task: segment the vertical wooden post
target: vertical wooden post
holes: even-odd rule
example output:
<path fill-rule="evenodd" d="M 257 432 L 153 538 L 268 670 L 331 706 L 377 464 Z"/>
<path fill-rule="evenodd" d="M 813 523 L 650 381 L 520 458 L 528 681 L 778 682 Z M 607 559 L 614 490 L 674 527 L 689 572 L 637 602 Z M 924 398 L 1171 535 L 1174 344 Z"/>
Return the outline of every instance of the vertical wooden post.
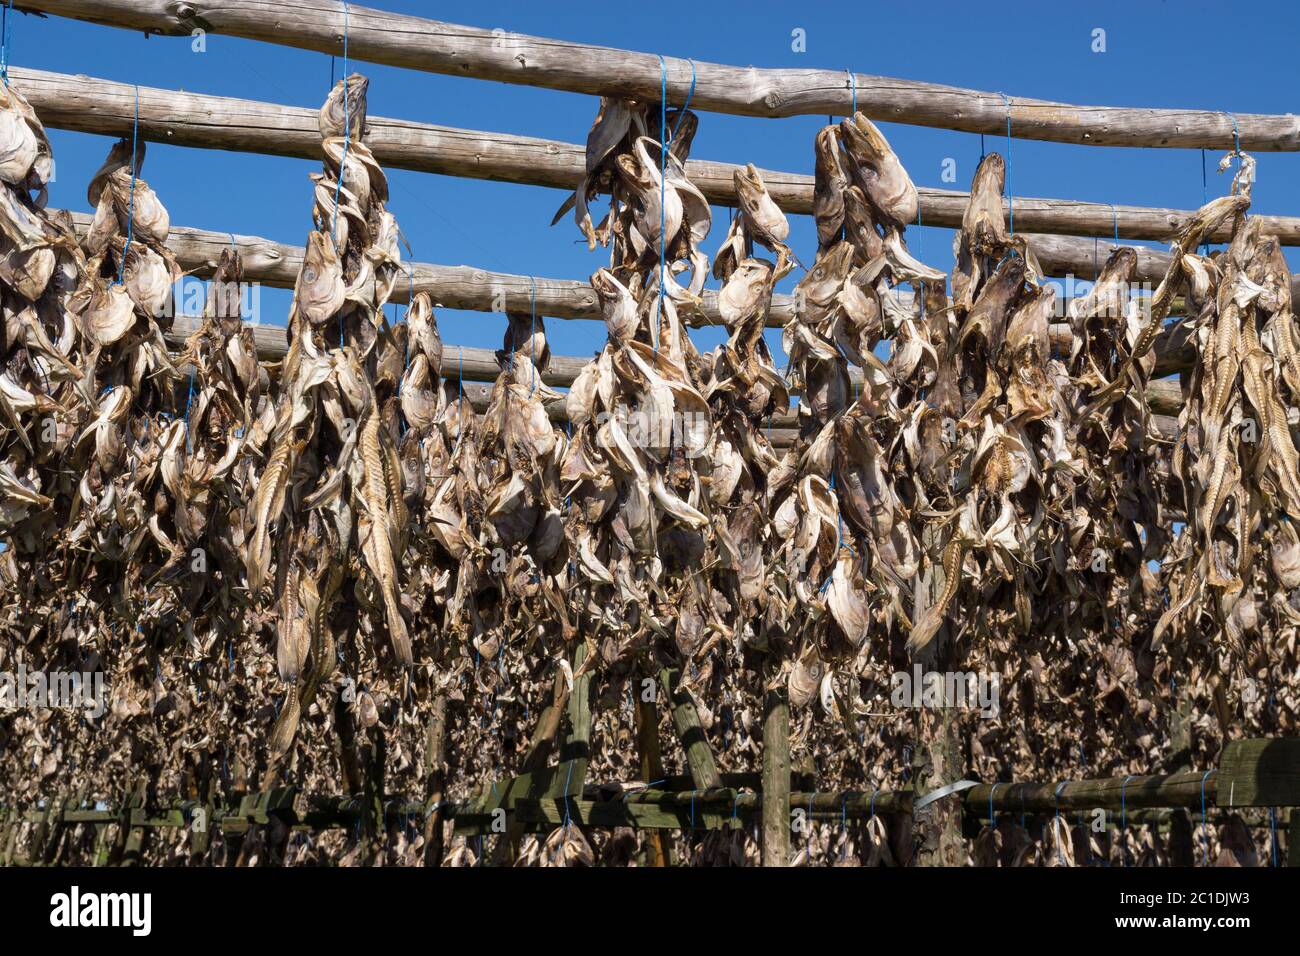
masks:
<path fill-rule="evenodd" d="M 197 830 L 193 828 L 193 819 L 189 825 L 189 857 L 191 865 L 201 865 L 210 847 L 212 830 L 215 824 L 216 809 L 210 801 L 199 805 L 195 809 L 202 813 L 203 829 Z"/>
<path fill-rule="evenodd" d="M 0 815 L 0 867 L 8 865 L 11 852 L 13 834 L 17 829 L 16 812 L 13 808 L 6 808 Z"/>
<path fill-rule="evenodd" d="M 130 800 L 125 813 L 126 823 L 125 839 L 121 839 L 122 853 L 118 862 L 119 866 L 137 866 L 141 864 L 147 837 L 146 827 L 137 825 L 146 818 L 148 812 L 145 808 L 147 791 L 147 782 L 142 778 Z"/>
<path fill-rule="evenodd" d="M 764 702 L 762 777 L 762 862 L 765 867 L 785 867 L 789 865 L 790 851 L 790 785 L 789 706 L 787 689 L 783 686 L 766 691 Z"/>
<path fill-rule="evenodd" d="M 693 701 L 688 692 L 680 686 L 680 674 L 676 669 L 665 668 L 660 675 L 660 683 L 670 699 L 673 723 L 684 748 L 691 777 L 696 789 L 708 789 L 721 788 L 723 782 Z"/>
<path fill-rule="evenodd" d="M 934 711 L 923 707 L 917 710 L 918 743 L 913 753 L 912 774 L 914 794 L 920 796 L 961 779 L 964 775 L 957 710 L 952 707 L 941 707 Z M 955 795 L 933 801 L 914 813 L 911 822 L 914 866 L 961 867 L 965 855 L 965 843 L 961 829 L 962 800 Z"/>
<path fill-rule="evenodd" d="M 1192 823 L 1186 808 L 1176 808 L 1169 818 L 1169 829 L 1167 843 L 1170 865 L 1177 867 L 1190 867 L 1195 865 L 1194 840 Z"/>
<path fill-rule="evenodd" d="M 377 724 L 368 731 L 370 739 L 363 747 L 363 781 L 362 828 L 367 847 L 365 852 L 368 865 L 373 865 L 382 852 L 386 838 L 386 822 L 384 810 L 386 750 L 386 741 L 381 725 Z"/>
<path fill-rule="evenodd" d="M 958 712 L 953 706 L 942 706 L 934 710 L 918 705 L 913 725 L 916 729 L 912 760 L 912 783 L 914 796 L 919 797 L 961 779 L 965 775 Z M 957 798 L 941 798 L 930 803 L 914 814 L 911 820 L 912 863 L 918 866 L 960 867 L 966 854 L 961 824 L 961 801 Z M 917 592 L 929 607 L 939 600 L 946 584 L 942 561 L 935 561 L 918 584 Z M 931 658 L 922 664 L 941 671 L 953 669 L 955 656 L 950 646 L 947 624 L 944 624 L 931 646 Z M 923 544 L 930 553 L 937 554 L 942 546 L 935 538 L 934 529 L 927 529 Z"/>
<path fill-rule="evenodd" d="M 529 748 L 521 765 L 521 774 L 530 774 L 546 766 L 562 721 L 569 695 L 567 683 L 562 673 L 557 672 L 554 679 L 551 701 L 539 716 L 530 741 Z M 524 832 L 523 826 L 508 812 L 507 834 L 499 841 L 493 856 L 493 865 L 507 864 L 513 860 Z"/>
<path fill-rule="evenodd" d="M 635 715 L 641 779 L 648 783 L 664 778 L 658 728 L 658 714 L 654 699 L 644 700 L 639 688 L 634 688 Z M 665 832 L 658 829 L 645 830 L 645 843 L 646 865 L 650 867 L 666 867 L 671 865 L 670 845 Z"/>
<path fill-rule="evenodd" d="M 440 866 L 444 853 L 444 813 L 441 805 L 444 799 L 446 722 L 447 700 L 445 694 L 439 694 L 434 701 L 426 736 L 426 750 L 424 766 L 425 778 L 424 864 L 427 868 Z"/>

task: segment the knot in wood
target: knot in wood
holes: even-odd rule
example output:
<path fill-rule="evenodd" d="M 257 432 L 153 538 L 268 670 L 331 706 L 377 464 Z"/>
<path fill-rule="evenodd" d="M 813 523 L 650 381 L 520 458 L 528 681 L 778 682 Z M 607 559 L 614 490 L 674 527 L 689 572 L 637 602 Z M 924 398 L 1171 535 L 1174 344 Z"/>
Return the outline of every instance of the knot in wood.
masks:
<path fill-rule="evenodd" d="M 783 104 L 784 99 L 780 93 L 774 90 L 766 94 L 763 99 L 764 105 L 769 109 L 775 110 Z"/>

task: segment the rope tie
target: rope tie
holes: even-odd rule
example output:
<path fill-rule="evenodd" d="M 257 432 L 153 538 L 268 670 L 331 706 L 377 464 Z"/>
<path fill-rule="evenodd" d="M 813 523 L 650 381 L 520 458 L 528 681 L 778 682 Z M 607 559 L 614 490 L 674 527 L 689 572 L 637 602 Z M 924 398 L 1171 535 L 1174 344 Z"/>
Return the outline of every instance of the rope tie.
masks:
<path fill-rule="evenodd" d="M 1066 782 L 1062 782 L 1057 785 L 1054 793 L 1055 807 L 1056 831 L 1055 836 L 1058 849 L 1058 863 L 1064 866 L 1063 853 L 1061 845 L 1061 836 L 1059 823 L 1060 819 L 1059 797 L 1061 789 L 1066 785 Z"/>
<path fill-rule="evenodd" d="M 116 285 L 121 285 L 124 280 L 124 274 L 127 255 L 133 239 L 133 221 L 134 191 L 138 172 L 139 88 L 137 84 L 135 88 L 135 102 L 132 138 L 131 168 L 132 174 L 129 193 L 128 224 L 126 241 L 124 247 Z"/>
<path fill-rule="evenodd" d="M 530 276 L 531 291 L 530 298 L 531 312 L 530 351 L 533 347 L 536 333 L 536 285 L 534 277 Z M 536 393 L 537 383 L 537 363 L 539 356 L 535 355 L 531 355 L 533 368 L 532 383 L 532 393 Z"/>
<path fill-rule="evenodd" d="M 1230 118 L 1233 126 L 1234 144 L 1234 153 L 1237 154 L 1239 166 L 1241 153 L 1240 136 L 1238 120 L 1234 113 L 1225 111 L 1225 115 Z"/>
<path fill-rule="evenodd" d="M 846 69 L 845 71 L 848 77 L 848 85 L 851 91 L 851 110 L 850 117 L 854 116 L 858 112 L 857 107 L 857 99 L 856 76 L 850 70 Z"/>
<path fill-rule="evenodd" d="M 347 86 L 348 70 L 348 44 L 350 28 L 348 0 L 343 0 L 344 27 L 343 42 L 343 69 L 345 128 L 344 142 L 336 186 L 331 226 L 331 239 L 334 243 L 337 251 L 337 223 L 342 183 L 345 173 L 350 137 L 350 110 Z M 344 317 L 340 311 L 339 327 L 340 347 L 344 347 Z M 333 58 L 331 58 L 331 78 L 333 81 Z"/>
<path fill-rule="evenodd" d="M 1206 810 L 1205 783 L 1208 777 L 1215 771 L 1211 770 L 1205 772 L 1202 778 L 1200 786 L 1202 825 L 1202 832 L 1204 839 L 1203 864 L 1208 866 L 1208 836 L 1205 832 L 1206 822 Z"/>
<path fill-rule="evenodd" d="M 347 39 L 348 29 L 347 0 L 343 0 L 343 158 L 338 167 L 338 182 L 334 182 L 334 214 L 329 227 L 330 238 L 334 241 L 335 249 L 338 245 L 338 199 L 343 189 L 343 170 L 347 168 L 347 147 L 352 137 L 352 123 L 351 110 L 347 102 Z M 334 57 L 330 57 L 330 81 L 334 80 Z M 329 88 L 333 88 L 332 81 Z"/>
<path fill-rule="evenodd" d="M 1006 180 L 1005 184 L 1009 208 L 1009 233 L 1014 237 L 1014 204 L 1011 175 L 1012 166 L 1011 155 L 1012 151 L 1011 132 L 1011 105 L 1007 96 L 999 91 L 998 95 L 1002 97 L 1006 110 L 1007 141 L 1006 172 Z"/>
<path fill-rule="evenodd" d="M 9 23 L 9 15 L 12 9 L 13 0 L 8 0 L 0 14 L 0 78 L 8 88 L 8 53 L 10 36 Z"/>
<path fill-rule="evenodd" d="M 1122 862 L 1124 867 L 1128 867 L 1127 829 L 1126 814 L 1126 797 L 1125 792 L 1127 784 L 1132 778 L 1132 775 L 1127 775 L 1121 785 L 1121 832 L 1122 836 L 1121 847 Z"/>
<path fill-rule="evenodd" d="M 1278 866 L 1277 858 L 1278 850 L 1278 846 L 1276 826 L 1276 808 L 1270 806 L 1269 810 L 1270 822 L 1270 837 L 1272 864 L 1273 868 Z"/>
<path fill-rule="evenodd" d="M 188 388 L 188 394 L 186 408 L 185 426 L 186 442 L 187 451 L 193 452 L 193 443 L 189 428 L 191 411 L 194 393 L 195 374 L 196 370 L 194 366 L 191 366 Z"/>

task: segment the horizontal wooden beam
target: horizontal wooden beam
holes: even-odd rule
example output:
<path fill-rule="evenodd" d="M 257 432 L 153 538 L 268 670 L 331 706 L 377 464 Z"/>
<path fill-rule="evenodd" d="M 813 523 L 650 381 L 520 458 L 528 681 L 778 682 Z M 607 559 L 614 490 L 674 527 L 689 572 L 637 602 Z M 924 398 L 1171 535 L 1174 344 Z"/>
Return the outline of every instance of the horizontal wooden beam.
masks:
<path fill-rule="evenodd" d="M 48 127 L 107 135 L 130 136 L 135 123 L 138 91 L 139 135 L 146 140 L 190 147 L 319 159 L 321 154 L 318 110 L 248 100 L 131 85 L 95 78 L 13 67 L 9 75 Z M 367 144 L 384 167 L 571 190 L 579 183 L 585 167 L 585 147 L 575 143 L 426 124 L 368 115 Z M 1094 242 L 1063 241 L 1062 236 L 1112 238 L 1166 241 L 1195 211 L 1080 202 L 1066 199 L 1015 197 L 1015 228 L 1024 233 L 1062 234 L 1054 240 L 1033 238 L 1032 245 L 1052 274 L 1090 276 L 1094 263 L 1105 263 L 1106 250 Z M 739 165 L 705 160 L 689 160 L 686 173 L 713 205 L 736 206 L 734 174 Z M 948 228 L 959 228 L 968 205 L 968 192 L 919 187 L 920 224 Z M 808 214 L 812 212 L 813 176 L 763 169 L 760 173 L 774 201 L 788 213 Z M 1286 245 L 1300 245 L 1300 217 L 1262 216 L 1264 230 Z M 1139 262 L 1139 282 L 1161 278 L 1169 260 L 1166 253 L 1150 250 Z M 1207 241 L 1227 241 L 1231 233 L 1227 224 Z"/>
<path fill-rule="evenodd" d="M 1216 797 L 1216 773 L 1185 772 L 1169 775 L 1134 776 L 1064 782 L 1060 784 L 1036 783 L 1010 783 L 976 786 L 963 792 L 963 802 L 968 812 L 987 817 L 990 807 L 995 812 L 1053 812 L 1057 810 L 1088 810 L 1099 808 L 1110 810 L 1201 806 L 1202 792 L 1207 805 L 1214 805 Z"/>
<path fill-rule="evenodd" d="M 874 119 L 988 134 L 1006 134 L 1008 116 L 1013 137 L 1093 145 L 1230 149 L 1239 135 L 1242 148 L 1260 151 L 1300 150 L 1300 117 L 1199 110 L 1081 106 L 928 83 L 835 70 L 739 67 L 677 58 L 441 22 L 330 0 L 296 0 L 289 9 L 279 0 L 21 0 L 17 7 L 154 33 L 187 36 L 195 29 L 339 55 L 346 35 L 348 53 L 353 59 L 431 72 L 583 93 L 657 100 L 666 81 L 670 102 L 680 103 L 691 93 L 692 104 L 701 110 L 760 117 L 843 114 L 855 107 Z"/>
<path fill-rule="evenodd" d="M 392 300 L 404 304 L 412 290 L 429 293 L 438 307 L 479 311 L 529 311 L 535 301 L 539 316 L 600 321 L 601 316 L 595 295 L 588 282 L 498 273 L 467 266 L 408 263 L 412 280 L 397 283 Z M 282 288 L 292 288 L 302 263 L 304 249 L 257 237 L 173 226 L 167 244 L 183 268 L 200 278 L 211 277 L 223 249 L 233 246 L 241 255 L 245 280 Z M 1183 326 L 1171 326 L 1157 338 L 1157 378 L 1188 368 L 1195 355 Z M 262 325 L 254 329 L 260 356 L 275 361 L 286 349 L 282 327 Z M 767 326 L 780 328 L 793 318 L 794 298 L 788 295 L 773 295 Z M 696 327 L 721 323 L 715 290 L 704 290 L 702 313 L 687 318 Z M 1049 329 L 1054 348 L 1068 350 L 1072 333 L 1067 323 L 1057 323 Z M 470 360 L 483 363 L 473 367 L 489 380 L 496 377 L 496 367 L 487 350 L 477 350 L 485 355 Z M 171 341 L 180 342 L 194 327 L 178 319 Z M 72 213 L 75 226 L 83 233 L 91 221 L 88 214 Z M 552 375 L 546 379 L 548 384 L 571 384 Z M 1181 406 L 1181 399 L 1176 407 L 1168 405 L 1156 410 L 1169 411 Z M 909 302 L 911 293 L 900 293 Z"/>

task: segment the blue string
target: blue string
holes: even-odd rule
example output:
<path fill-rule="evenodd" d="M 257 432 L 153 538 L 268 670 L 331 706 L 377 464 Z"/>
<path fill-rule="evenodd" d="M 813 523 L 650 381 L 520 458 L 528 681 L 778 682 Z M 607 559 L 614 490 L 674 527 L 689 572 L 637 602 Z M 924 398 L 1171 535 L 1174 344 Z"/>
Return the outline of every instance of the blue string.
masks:
<path fill-rule="evenodd" d="M 696 87 L 696 68 L 693 60 L 688 59 L 692 73 L 691 80 L 687 95 L 681 111 L 669 138 L 669 143 L 674 142 L 679 129 L 688 109 Z"/>
<path fill-rule="evenodd" d="M 347 0 L 343 0 L 343 8 L 345 25 L 343 43 L 343 94 L 345 117 L 344 143 L 336 185 L 331 227 L 331 238 L 337 250 L 337 222 L 342 183 L 345 173 L 350 137 L 350 110 L 347 86 L 348 70 L 348 44 L 350 28 L 349 19 L 349 9 Z M 340 348 L 345 346 L 345 324 L 343 312 L 340 310 L 339 323 L 339 336 Z M 333 76 L 333 57 L 332 59 L 331 76 Z"/>
<path fill-rule="evenodd" d="M 848 75 L 851 92 L 852 104 L 852 110 L 851 117 L 856 115 L 857 111 L 856 88 L 856 77 L 849 69 L 844 70 Z"/>
<path fill-rule="evenodd" d="M 10 36 L 9 25 L 9 15 L 12 8 L 13 0 L 9 0 L 0 13 L 0 78 L 8 88 L 8 52 Z"/>
<path fill-rule="evenodd" d="M 1233 126 L 1235 150 L 1238 160 L 1238 166 L 1240 166 L 1240 154 L 1241 152 L 1239 128 L 1237 119 L 1234 113 L 1226 111 L 1226 115 L 1231 119 Z"/>
<path fill-rule="evenodd" d="M 1204 839 L 1203 865 L 1208 866 L 1208 835 L 1205 834 L 1206 816 L 1205 781 L 1214 770 L 1209 770 L 1203 775 L 1200 788 L 1201 796 L 1202 832 Z"/>
<path fill-rule="evenodd" d="M 459 350 L 459 362 L 458 389 L 457 440 L 459 443 L 461 432 L 461 420 L 463 412 L 463 346 L 458 346 Z"/>
<path fill-rule="evenodd" d="M 536 286 L 534 277 L 530 276 L 531 292 L 530 299 L 531 311 L 532 315 L 530 337 L 530 350 L 532 349 L 535 341 L 536 331 Z M 530 356 L 532 360 L 533 374 L 532 393 L 535 393 L 537 385 L 537 363 L 539 356 L 535 354 Z"/>
<path fill-rule="evenodd" d="M 994 783 L 991 787 L 989 795 L 989 825 L 991 830 L 995 830 L 996 823 L 993 806 L 993 798 L 998 784 Z"/>
<path fill-rule="evenodd" d="M 1270 807 L 1269 812 L 1270 818 L 1271 846 L 1272 866 L 1277 868 L 1277 855 L 1278 849 L 1276 827 L 1276 808 Z"/>
<path fill-rule="evenodd" d="M 1011 133 L 1011 116 L 1009 99 L 1004 93 L 998 92 L 1004 101 L 1006 108 L 1007 142 L 1006 171 L 1006 190 L 1009 208 L 1009 232 L 1014 237 L 1014 202 L 1011 184 L 1011 154 L 1012 150 Z"/>
<path fill-rule="evenodd" d="M 1059 797 L 1060 791 L 1066 785 L 1066 781 L 1057 785 L 1054 796 L 1055 800 L 1055 815 L 1057 823 L 1056 831 L 1056 835 L 1058 850 L 1058 863 L 1063 864 L 1063 851 L 1061 847 L 1061 837 L 1059 823 L 1060 818 Z"/>
<path fill-rule="evenodd" d="M 1114 240 L 1114 244 L 1117 250 L 1119 244 L 1119 236 L 1118 229 L 1117 208 L 1113 203 L 1109 205 L 1111 206 L 1113 218 Z"/>
<path fill-rule="evenodd" d="M 133 214 L 134 192 L 137 176 L 138 154 L 139 96 L 138 84 L 135 88 L 135 107 L 132 140 L 131 167 L 132 175 L 129 194 L 128 223 L 126 240 L 119 269 L 117 284 L 121 285 L 124 280 L 124 273 L 127 255 L 133 239 Z"/>
<path fill-rule="evenodd" d="M 847 823 L 847 812 L 846 808 L 847 800 L 847 795 L 842 798 L 842 811 L 841 815 L 842 821 L 842 828 L 845 832 L 845 838 L 842 847 L 841 860 L 847 858 L 848 846 Z"/>
<path fill-rule="evenodd" d="M 1125 788 L 1132 775 L 1125 777 L 1121 787 L 1121 844 L 1122 862 L 1124 867 L 1128 866 L 1127 842 L 1126 805 Z"/>
<path fill-rule="evenodd" d="M 1201 148 L 1202 197 L 1202 207 L 1208 203 L 1208 192 L 1206 162 L 1206 150 Z M 1209 252 L 1209 243 L 1207 242 L 1201 245 L 1204 254 Z"/>
<path fill-rule="evenodd" d="M 660 134 L 660 205 L 661 217 L 659 273 L 659 294 L 656 300 L 656 322 L 651 330 L 653 347 L 656 355 L 658 351 L 658 339 L 661 322 L 663 297 L 665 290 L 665 242 L 666 218 L 665 205 L 667 145 L 665 141 L 667 136 L 666 123 L 667 77 L 666 60 L 659 54 L 661 69 Z"/>
<path fill-rule="evenodd" d="M 350 136 L 350 111 L 347 85 L 348 69 L 349 10 L 347 0 L 343 0 L 343 6 L 345 25 L 343 44 L 343 69 L 345 125 L 345 139 L 338 178 L 336 185 L 335 204 L 333 212 L 331 228 L 331 237 L 337 244 L 337 236 L 336 229 L 342 180 L 344 176 Z"/>
<path fill-rule="evenodd" d="M 194 392 L 195 369 L 192 365 L 189 381 L 186 411 L 185 429 L 187 446 L 187 450 L 192 451 L 193 447 L 192 439 L 189 433 L 190 416 Z"/>

